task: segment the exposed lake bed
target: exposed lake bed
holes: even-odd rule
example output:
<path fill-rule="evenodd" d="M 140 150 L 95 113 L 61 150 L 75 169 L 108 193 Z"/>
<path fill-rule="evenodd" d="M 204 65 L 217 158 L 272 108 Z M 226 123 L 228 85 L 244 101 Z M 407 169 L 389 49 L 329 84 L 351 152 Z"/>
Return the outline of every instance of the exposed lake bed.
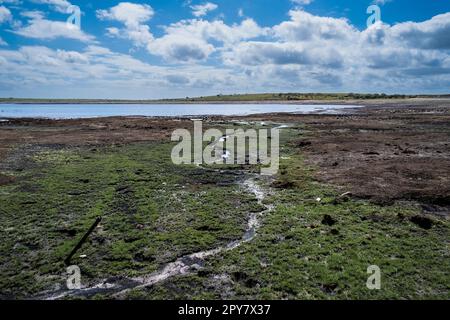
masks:
<path fill-rule="evenodd" d="M 119 117 L 57 120 L 45 119 L 11 119 L 0 124 L 0 180 L 2 258 L 0 286 L 3 298 L 32 297 L 49 298 L 64 290 L 66 275 L 63 259 L 96 216 L 103 215 L 103 221 L 73 260 L 82 270 L 82 283 L 85 288 L 94 287 L 106 279 L 105 290 L 92 290 L 87 297 L 155 299 L 204 298 L 318 299 L 341 298 L 448 298 L 448 238 L 449 158 L 448 140 L 450 117 L 449 106 L 441 102 L 416 106 L 379 106 L 346 114 L 267 114 L 237 117 L 211 116 L 203 118 L 205 127 L 236 128 L 289 125 L 282 130 L 281 173 L 269 179 L 252 179 L 257 171 L 251 166 L 228 167 L 218 171 L 189 166 L 174 166 L 170 161 L 170 133 L 177 128 L 192 129 L 192 120 L 181 117 L 163 119 L 142 117 Z M 383 290 L 369 291 L 366 287 L 367 265 L 378 264 L 383 272 Z M 242 239 L 244 234 L 247 241 L 232 249 L 202 258 L 193 255 L 223 247 Z M 178 261 L 189 266 L 189 271 L 164 277 Z M 132 288 L 119 295 L 112 288 Z M 254 223 L 258 224 L 257 230 L 247 234 Z M 128 278 L 149 285 L 131 284 Z"/>

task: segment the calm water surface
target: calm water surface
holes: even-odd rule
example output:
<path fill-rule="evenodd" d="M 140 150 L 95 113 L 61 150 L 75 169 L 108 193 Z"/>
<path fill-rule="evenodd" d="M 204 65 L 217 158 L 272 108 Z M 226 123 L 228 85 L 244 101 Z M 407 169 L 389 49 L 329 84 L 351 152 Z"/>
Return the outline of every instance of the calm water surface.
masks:
<path fill-rule="evenodd" d="M 276 104 L 170 104 L 172 105 L 163 104 L 96 104 L 0 104 L 0 118 L 22 118 L 20 117 L 63 119 L 117 116 L 188 116 L 211 115 L 244 115 L 262 113 L 282 112 L 299 113 L 326 112 L 339 112 L 340 109 L 357 107 L 358 106 L 326 105 L 298 105 Z"/>

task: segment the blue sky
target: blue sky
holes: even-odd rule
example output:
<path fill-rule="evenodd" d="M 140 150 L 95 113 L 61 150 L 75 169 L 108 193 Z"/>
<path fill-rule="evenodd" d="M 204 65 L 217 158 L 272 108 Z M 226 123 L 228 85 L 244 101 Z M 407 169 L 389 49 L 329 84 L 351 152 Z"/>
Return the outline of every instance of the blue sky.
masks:
<path fill-rule="evenodd" d="M 340 0 L 206 0 L 89 1 L 71 0 L 0 0 L 0 97 L 111 98 L 153 98 L 253 92 L 375 92 L 398 93 L 450 93 L 450 1 L 444 0 Z M 367 7 L 375 3 L 381 9 L 381 21 L 367 27 Z M 66 23 L 71 5 L 81 8 L 81 28 Z"/>

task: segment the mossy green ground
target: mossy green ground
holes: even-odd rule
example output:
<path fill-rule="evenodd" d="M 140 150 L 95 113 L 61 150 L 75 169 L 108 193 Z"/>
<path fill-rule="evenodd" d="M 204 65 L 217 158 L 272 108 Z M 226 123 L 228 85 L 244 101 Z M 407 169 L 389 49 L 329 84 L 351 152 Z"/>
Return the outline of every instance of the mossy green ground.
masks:
<path fill-rule="evenodd" d="M 217 247 L 240 237 L 244 231 L 247 213 L 259 207 L 253 196 L 243 193 L 239 185 L 233 183 L 237 176 L 206 171 L 194 166 L 176 166 L 171 163 L 170 156 L 172 144 L 146 144 L 86 150 L 48 150 L 36 153 L 27 160 L 29 169 L 19 172 L 8 172 L 19 176 L 16 184 L 0 187 L 1 254 L 0 261 L 0 292 L 3 297 L 25 297 L 64 285 L 65 267 L 62 261 L 98 216 L 103 217 L 100 227 L 95 231 L 71 262 L 80 266 L 84 283 L 114 276 L 132 276 L 151 272 L 185 254 Z M 84 259 L 79 258 L 81 254 L 88 256 Z"/>
<path fill-rule="evenodd" d="M 91 149 L 65 149 L 45 148 L 28 156 L 26 170 L 7 172 L 17 177 L 16 183 L 0 187 L 0 225 L 0 293 L 2 298 L 17 298 L 30 297 L 46 290 L 52 291 L 65 285 L 65 267 L 62 261 L 97 216 L 103 216 L 102 222 L 72 261 L 81 268 L 83 284 L 91 284 L 103 278 L 148 274 L 183 255 L 223 245 L 242 236 L 249 212 L 261 210 L 255 198 L 236 183 L 242 177 L 233 173 L 206 171 L 194 166 L 175 166 L 170 161 L 171 143 L 142 143 Z M 174 277 L 152 287 L 131 291 L 126 298 L 148 299 L 211 298 L 314 299 L 431 298 L 450 299 L 449 223 L 443 218 L 433 218 L 433 227 L 427 231 L 409 221 L 409 217 L 420 213 L 414 204 L 401 203 L 391 206 L 378 206 L 362 200 L 334 201 L 338 193 L 331 187 L 317 183 L 313 177 L 314 168 L 305 167 L 302 157 L 292 142 L 303 137 L 294 127 L 282 135 L 282 166 L 273 186 L 288 186 L 288 188 L 272 188 L 272 194 L 264 201 L 274 205 L 274 210 L 264 216 L 257 237 L 237 248 L 207 259 L 204 269 L 195 274 Z M 382 290 L 368 290 L 366 285 L 368 265 L 378 265 L 381 269 Z M 328 225 L 321 223 L 325 215 L 331 216 L 336 224 Z M 109 298 L 105 294 L 96 298 Z"/>

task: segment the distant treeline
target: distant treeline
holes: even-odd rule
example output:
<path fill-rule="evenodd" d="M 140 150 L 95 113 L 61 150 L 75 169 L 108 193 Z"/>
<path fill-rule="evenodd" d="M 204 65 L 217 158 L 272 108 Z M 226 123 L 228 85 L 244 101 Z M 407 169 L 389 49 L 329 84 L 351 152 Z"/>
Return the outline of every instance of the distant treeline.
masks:
<path fill-rule="evenodd" d="M 314 100 L 362 100 L 385 99 L 431 98 L 450 98 L 450 94 L 440 95 L 411 95 L 395 94 L 391 95 L 383 94 L 345 93 L 266 93 L 264 94 L 245 94 L 223 95 L 179 98 L 173 99 L 141 100 L 128 100 L 106 99 L 44 99 L 22 98 L 0 98 L 0 103 L 40 103 L 45 104 L 49 103 L 71 104 L 81 103 L 102 104 L 135 104 L 158 103 L 181 103 L 204 102 L 223 102 L 276 101 L 291 101 Z"/>
<path fill-rule="evenodd" d="M 181 99 L 166 99 L 160 101 L 240 101 L 275 101 L 280 100 L 284 101 L 297 100 L 346 100 L 359 99 L 363 100 L 374 99 L 395 99 L 418 98 L 450 98 L 450 94 L 444 95 L 409 95 L 397 94 L 391 95 L 374 93 L 376 94 L 346 93 L 338 93 L 334 94 L 324 93 L 267 93 L 265 94 L 244 94 L 222 95 L 199 97 L 194 97 L 192 98 L 188 97 Z"/>

